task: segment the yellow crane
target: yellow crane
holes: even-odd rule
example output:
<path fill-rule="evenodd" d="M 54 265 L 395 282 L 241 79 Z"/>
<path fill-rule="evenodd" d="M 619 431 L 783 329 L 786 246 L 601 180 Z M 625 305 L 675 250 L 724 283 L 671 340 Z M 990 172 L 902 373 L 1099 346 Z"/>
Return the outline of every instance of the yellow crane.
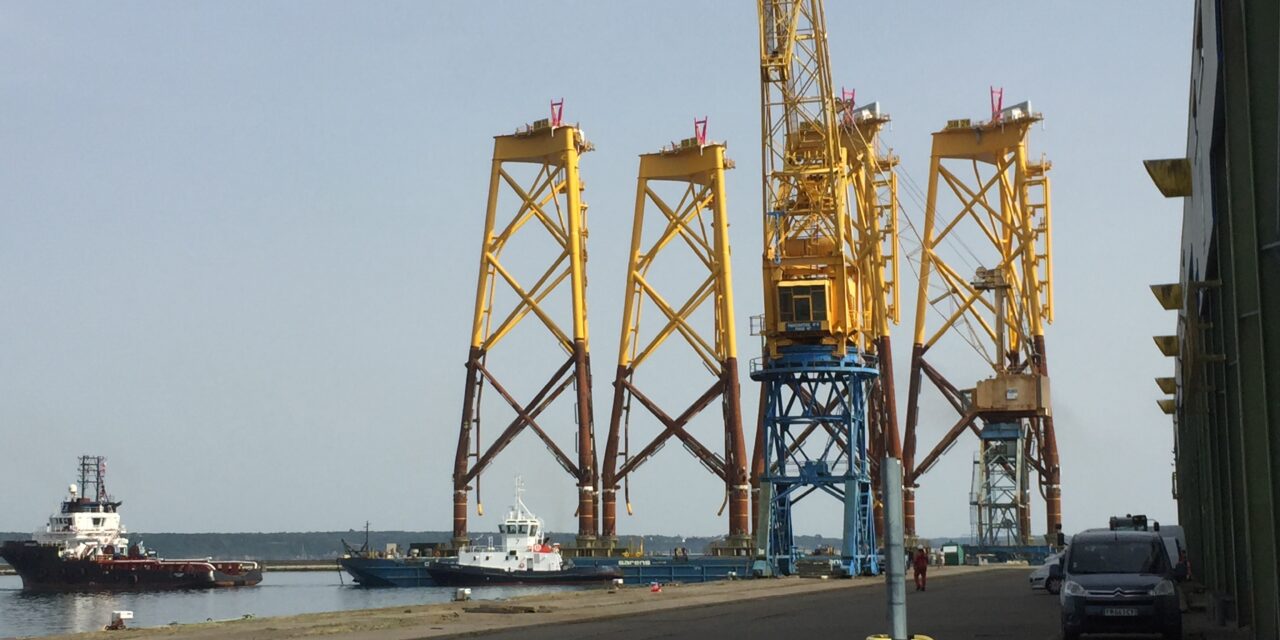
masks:
<path fill-rule="evenodd" d="M 866 426 L 866 392 L 877 372 L 871 344 L 876 306 L 886 293 L 867 289 L 868 252 L 862 246 L 868 239 L 850 208 L 850 161 L 831 78 L 824 9 L 821 0 L 758 0 L 761 89 L 764 248 L 763 253 L 764 314 L 755 329 L 763 338 L 762 357 L 752 363 L 751 377 L 762 383 L 761 406 L 752 470 L 757 489 L 756 544 L 774 569 L 787 574 L 794 568 L 795 552 L 792 528 L 792 505 L 811 494 L 824 493 L 839 499 L 844 505 L 844 542 L 841 552 L 846 569 L 853 573 L 877 572 L 872 492 Z"/>

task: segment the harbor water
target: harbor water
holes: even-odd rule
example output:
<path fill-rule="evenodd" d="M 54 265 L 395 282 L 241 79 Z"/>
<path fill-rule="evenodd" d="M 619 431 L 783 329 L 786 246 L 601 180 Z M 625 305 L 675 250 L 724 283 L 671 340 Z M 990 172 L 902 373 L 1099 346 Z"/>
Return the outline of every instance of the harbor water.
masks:
<path fill-rule="evenodd" d="M 39 636 L 99 630 L 109 622 L 113 610 L 130 610 L 134 612 L 133 627 L 150 627 L 242 618 L 247 615 L 260 617 L 424 604 L 450 601 L 456 589 L 443 587 L 368 589 L 353 586 L 349 576 L 333 571 L 318 572 L 269 572 L 261 585 L 253 587 L 162 592 L 92 593 L 29 593 L 21 591 L 21 579 L 16 576 L 0 576 L 0 638 Z M 503 599 L 552 591 L 578 589 L 583 587 L 549 586 L 473 587 L 472 599 Z"/>

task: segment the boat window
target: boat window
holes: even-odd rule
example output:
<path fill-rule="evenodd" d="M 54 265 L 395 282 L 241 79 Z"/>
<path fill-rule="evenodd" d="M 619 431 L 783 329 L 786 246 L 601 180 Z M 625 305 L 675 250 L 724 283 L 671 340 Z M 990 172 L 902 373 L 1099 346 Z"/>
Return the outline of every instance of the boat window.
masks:
<path fill-rule="evenodd" d="M 536 525 L 531 525 L 530 528 L 530 535 L 534 536 L 538 535 L 537 534 L 538 529 Z"/>
<path fill-rule="evenodd" d="M 520 525 L 519 526 L 519 533 L 523 534 L 527 534 L 528 532 L 528 525 L 522 524 Z"/>

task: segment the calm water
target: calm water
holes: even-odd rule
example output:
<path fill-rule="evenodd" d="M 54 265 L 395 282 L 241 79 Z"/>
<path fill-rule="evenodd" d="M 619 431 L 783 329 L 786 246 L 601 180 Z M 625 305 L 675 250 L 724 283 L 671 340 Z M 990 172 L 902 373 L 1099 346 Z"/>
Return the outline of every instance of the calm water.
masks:
<path fill-rule="evenodd" d="M 255 587 L 151 593 L 41 594 L 22 593 L 18 576 L 0 576 L 0 637 L 34 636 L 98 630 L 108 623 L 113 610 L 133 610 L 135 617 L 132 626 L 143 627 L 239 618 L 249 614 L 259 617 L 396 606 L 449 601 L 455 589 L 443 587 L 363 589 L 351 586 L 350 577 L 333 572 L 268 572 L 262 584 Z M 477 599 L 501 599 L 574 587 L 475 587 L 472 596 Z"/>

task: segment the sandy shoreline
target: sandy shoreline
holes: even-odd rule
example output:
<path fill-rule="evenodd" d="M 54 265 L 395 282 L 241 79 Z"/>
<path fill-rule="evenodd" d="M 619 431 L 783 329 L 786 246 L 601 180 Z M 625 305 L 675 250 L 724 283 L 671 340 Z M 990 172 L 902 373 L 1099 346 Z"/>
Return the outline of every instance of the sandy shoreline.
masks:
<path fill-rule="evenodd" d="M 883 579 L 823 580 L 786 578 L 778 579 L 726 581 L 692 585 L 666 585 L 660 593 L 651 593 L 647 587 L 626 587 L 613 594 L 606 589 L 544 594 L 499 601 L 457 602 L 180 625 L 112 632 L 101 631 L 48 638 L 85 640 L 98 639 L 128 640 L 133 638 L 199 640 L 221 638 L 272 640 L 321 636 L 358 640 L 405 640 L 460 635 L 525 626 L 609 618 L 678 608 L 705 606 L 728 602 L 851 588 L 883 588 Z M 946 576 L 1000 569 L 995 567 L 938 567 L 930 571 L 931 576 Z"/>

